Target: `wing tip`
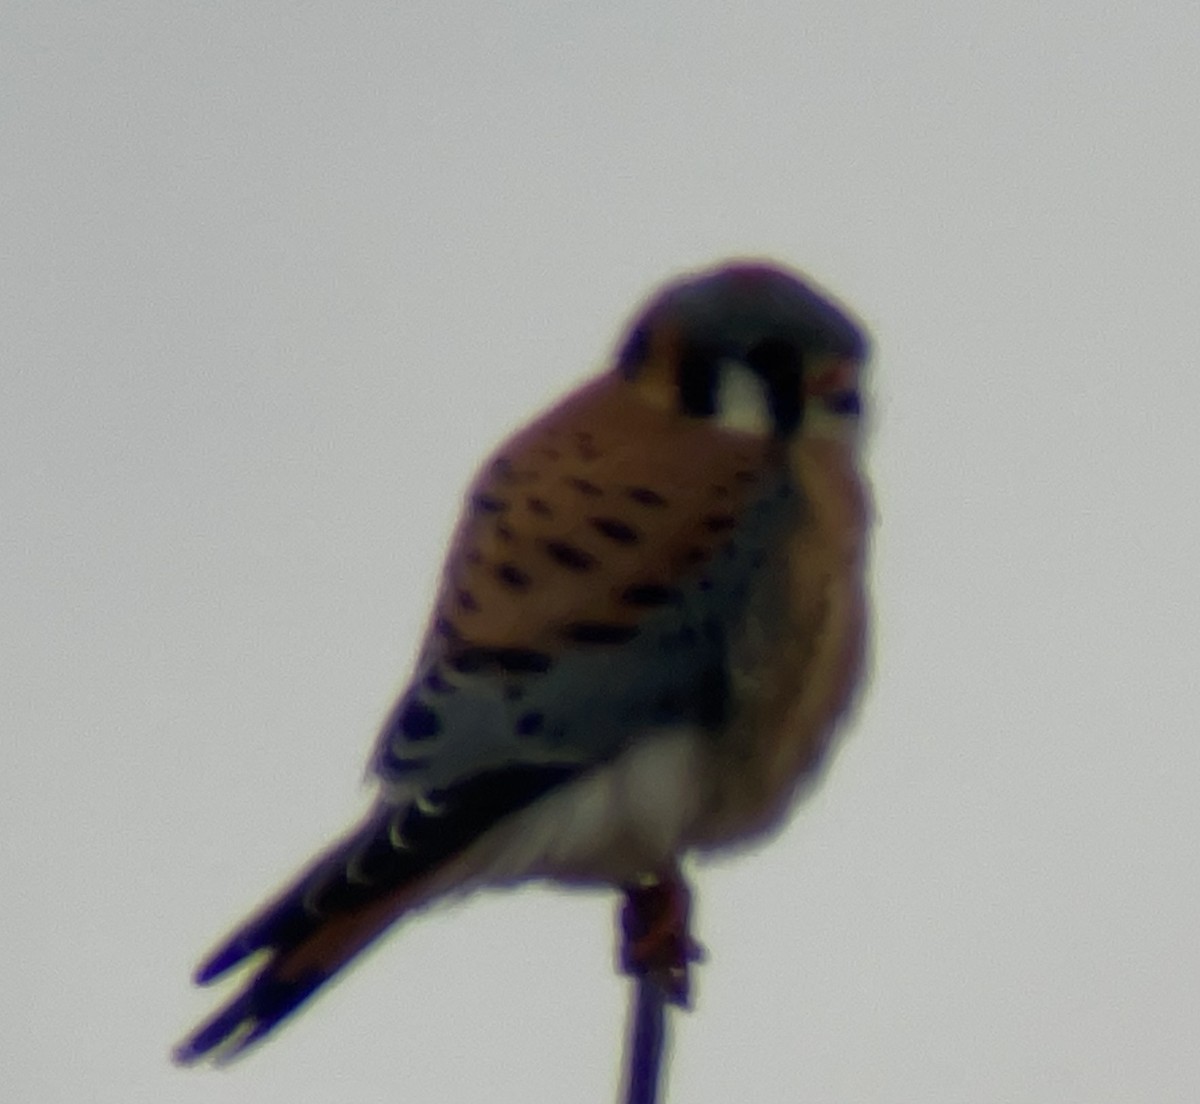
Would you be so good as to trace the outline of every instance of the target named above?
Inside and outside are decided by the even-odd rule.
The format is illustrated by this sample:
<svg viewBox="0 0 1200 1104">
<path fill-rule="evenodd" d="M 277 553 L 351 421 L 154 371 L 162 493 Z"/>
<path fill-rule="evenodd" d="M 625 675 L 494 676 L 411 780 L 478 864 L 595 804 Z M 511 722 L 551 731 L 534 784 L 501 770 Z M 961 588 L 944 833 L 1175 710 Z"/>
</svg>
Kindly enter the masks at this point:
<svg viewBox="0 0 1200 1104">
<path fill-rule="evenodd" d="M 303 881 L 237 931 L 205 958 L 193 973 L 194 983 L 206 986 L 260 953 L 275 951 L 281 952 L 300 943 L 316 929 L 320 917 L 304 908 L 304 895 L 310 891 Z"/>
<path fill-rule="evenodd" d="M 219 1065 L 228 1064 L 272 1031 L 302 1005 L 328 978 L 329 974 L 319 970 L 311 970 L 294 979 L 284 979 L 273 976 L 267 972 L 255 979 L 247 989 L 178 1044 L 172 1051 L 172 1059 L 178 1066 L 191 1066 L 207 1059 Z"/>
<path fill-rule="evenodd" d="M 249 956 L 253 951 L 243 947 L 240 939 L 226 944 L 203 961 L 194 971 L 193 979 L 196 985 L 208 985 L 222 976 Z"/>
</svg>

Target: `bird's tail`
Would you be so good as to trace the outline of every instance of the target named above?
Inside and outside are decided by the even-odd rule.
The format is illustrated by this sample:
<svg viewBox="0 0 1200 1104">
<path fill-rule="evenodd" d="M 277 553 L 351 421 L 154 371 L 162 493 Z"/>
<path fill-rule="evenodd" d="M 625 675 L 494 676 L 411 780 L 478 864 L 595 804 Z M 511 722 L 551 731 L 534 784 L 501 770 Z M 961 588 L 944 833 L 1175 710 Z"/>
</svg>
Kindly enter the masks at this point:
<svg viewBox="0 0 1200 1104">
<path fill-rule="evenodd" d="M 227 1062 L 267 1035 L 406 912 L 454 886 L 454 879 L 441 876 L 443 867 L 504 818 L 534 801 L 572 772 L 563 767 L 527 767 L 487 772 L 459 785 L 400 806 L 379 803 L 362 824 L 318 858 L 290 886 L 241 926 L 200 965 L 195 975 L 197 984 L 208 985 L 253 955 L 265 951 L 267 960 L 239 994 L 174 1048 L 174 1061 L 187 1066 L 209 1056 Z"/>
<path fill-rule="evenodd" d="M 413 877 L 396 877 L 395 853 L 387 844 L 387 828 L 376 815 L 317 859 L 298 879 L 230 936 L 196 969 L 195 982 L 206 986 L 256 953 L 267 951 L 269 958 L 241 993 L 176 1047 L 173 1058 L 181 1064 L 191 1064 L 210 1055 L 222 1061 L 230 1060 L 273 1030 L 401 915 L 420 896 Z"/>
</svg>

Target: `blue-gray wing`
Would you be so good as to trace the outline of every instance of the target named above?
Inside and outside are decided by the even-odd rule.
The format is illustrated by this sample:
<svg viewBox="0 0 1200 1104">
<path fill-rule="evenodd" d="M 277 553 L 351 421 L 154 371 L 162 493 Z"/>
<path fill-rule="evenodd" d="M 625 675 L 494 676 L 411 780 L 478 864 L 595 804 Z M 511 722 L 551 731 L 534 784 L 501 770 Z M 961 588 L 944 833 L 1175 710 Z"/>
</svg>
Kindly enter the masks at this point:
<svg viewBox="0 0 1200 1104">
<path fill-rule="evenodd" d="M 778 477 L 763 482 L 732 525 L 710 525 L 709 541 L 689 543 L 684 557 L 693 560 L 669 582 L 646 572 L 616 581 L 617 600 L 602 596 L 619 615 L 570 616 L 558 635 L 562 646 L 546 646 L 543 637 L 532 644 L 480 642 L 440 613 L 435 621 L 413 681 L 382 730 L 373 762 L 377 773 L 400 793 L 443 791 L 482 773 L 545 766 L 586 769 L 610 759 L 642 732 L 685 722 L 713 730 L 721 726 L 731 703 L 727 654 L 731 634 L 738 631 L 750 586 L 768 561 L 766 550 L 782 528 L 793 523 L 798 503 L 785 479 Z M 600 558 L 596 540 L 585 548 L 574 535 L 560 539 L 574 553 Z M 439 608 L 453 604 L 461 581 L 447 578 Z M 594 582 L 579 571 L 581 585 Z M 599 571 L 593 585 L 604 586 Z"/>
</svg>

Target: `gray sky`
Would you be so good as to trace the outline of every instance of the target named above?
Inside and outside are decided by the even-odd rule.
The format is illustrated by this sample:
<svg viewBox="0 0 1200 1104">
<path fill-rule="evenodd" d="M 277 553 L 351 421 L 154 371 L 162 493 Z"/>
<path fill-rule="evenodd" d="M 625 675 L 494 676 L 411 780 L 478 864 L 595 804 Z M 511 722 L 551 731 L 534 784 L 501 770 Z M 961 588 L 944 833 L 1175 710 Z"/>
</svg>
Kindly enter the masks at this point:
<svg viewBox="0 0 1200 1104">
<path fill-rule="evenodd" d="M 668 274 L 731 254 L 768 254 L 810 271 L 867 319 L 876 338 L 871 465 L 881 514 L 873 569 L 879 621 L 873 688 L 824 785 L 770 846 L 698 870 L 698 933 L 709 949 L 694 1013 L 678 1022 L 670 1102 L 1194 1102 L 1200 1095 L 1200 963 L 1197 504 L 1200 15 L 1194 4 L 718 3 L 71 4 L 43 1 L 0 8 L 0 591 L 2 1100 L 61 1103 L 613 1100 L 626 996 L 612 969 L 612 900 L 540 889 L 483 897 L 415 919 L 266 1047 L 227 1072 L 174 1070 L 167 1049 L 221 995 L 188 988 L 198 955 L 362 808 L 361 770 L 376 728 L 410 663 L 462 485 L 501 435 L 599 364 L 635 302 Z"/>
</svg>

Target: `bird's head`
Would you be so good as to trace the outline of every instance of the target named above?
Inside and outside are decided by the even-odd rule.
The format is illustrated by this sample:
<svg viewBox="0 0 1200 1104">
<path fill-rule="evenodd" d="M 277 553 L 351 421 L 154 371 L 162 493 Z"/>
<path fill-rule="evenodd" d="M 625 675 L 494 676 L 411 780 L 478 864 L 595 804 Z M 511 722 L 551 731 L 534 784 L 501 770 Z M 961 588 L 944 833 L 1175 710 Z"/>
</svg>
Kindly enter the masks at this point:
<svg viewBox="0 0 1200 1104">
<path fill-rule="evenodd" d="M 738 262 L 687 276 L 671 284 L 649 301 L 631 325 L 618 351 L 615 370 L 641 390 L 648 401 L 677 409 L 683 416 L 712 419 L 726 430 L 788 439 L 800 433 L 840 438 L 856 436 L 861 413 L 859 376 L 870 346 L 862 327 L 803 278 L 764 262 Z"/>
</svg>

